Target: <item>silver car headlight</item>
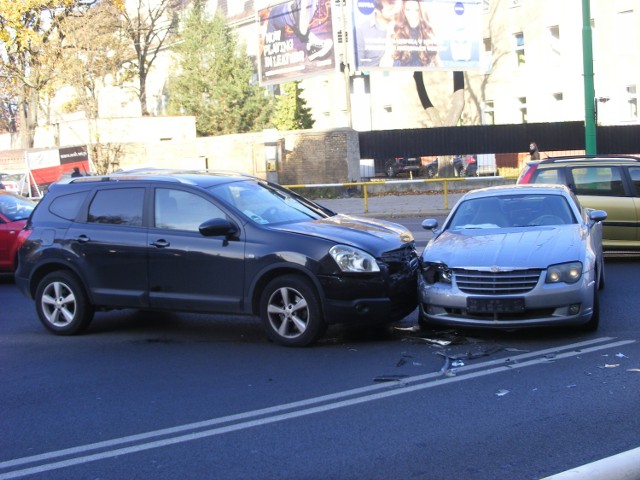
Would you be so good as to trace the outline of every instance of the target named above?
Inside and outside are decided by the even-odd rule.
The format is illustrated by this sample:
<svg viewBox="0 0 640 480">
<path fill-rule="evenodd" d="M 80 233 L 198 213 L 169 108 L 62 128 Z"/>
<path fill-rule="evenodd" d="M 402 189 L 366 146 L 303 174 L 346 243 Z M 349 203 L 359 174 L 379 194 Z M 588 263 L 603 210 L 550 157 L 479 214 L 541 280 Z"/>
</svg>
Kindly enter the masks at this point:
<svg viewBox="0 0 640 480">
<path fill-rule="evenodd" d="M 343 272 L 362 273 L 368 273 L 379 272 L 380 270 L 379 266 L 373 256 L 357 248 L 344 245 L 335 245 L 328 251 Z"/>
<path fill-rule="evenodd" d="M 576 282 L 581 278 L 583 266 L 581 262 L 569 262 L 571 263 L 557 264 L 547 268 L 546 283 L 558 283 L 562 282 L 571 284 Z"/>
<path fill-rule="evenodd" d="M 452 280 L 452 272 L 447 265 L 441 263 L 423 262 L 421 269 L 422 276 L 426 283 L 431 284 L 438 283 L 442 283 L 451 284 Z"/>
</svg>

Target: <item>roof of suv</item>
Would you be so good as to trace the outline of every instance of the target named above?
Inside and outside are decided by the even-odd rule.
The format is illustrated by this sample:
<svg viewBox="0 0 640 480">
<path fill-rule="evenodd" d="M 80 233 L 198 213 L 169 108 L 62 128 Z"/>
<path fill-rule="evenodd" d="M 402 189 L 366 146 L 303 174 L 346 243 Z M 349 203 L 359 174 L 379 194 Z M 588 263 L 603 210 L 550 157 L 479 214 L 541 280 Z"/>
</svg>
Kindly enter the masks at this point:
<svg viewBox="0 0 640 480">
<path fill-rule="evenodd" d="M 253 180 L 261 180 L 256 177 L 238 172 L 190 171 L 163 169 L 136 169 L 134 170 L 122 171 L 104 175 L 76 177 L 66 178 L 59 181 L 59 184 L 86 184 L 98 182 L 152 181 L 157 182 L 169 182 L 200 186 L 206 188 L 214 185 L 250 179 Z"/>
<path fill-rule="evenodd" d="M 583 161 L 589 163 L 636 163 L 640 162 L 640 157 L 627 155 L 573 155 L 571 156 L 567 156 L 549 157 L 539 161 L 532 161 L 531 163 L 543 164 L 560 163 L 574 163 Z"/>
</svg>

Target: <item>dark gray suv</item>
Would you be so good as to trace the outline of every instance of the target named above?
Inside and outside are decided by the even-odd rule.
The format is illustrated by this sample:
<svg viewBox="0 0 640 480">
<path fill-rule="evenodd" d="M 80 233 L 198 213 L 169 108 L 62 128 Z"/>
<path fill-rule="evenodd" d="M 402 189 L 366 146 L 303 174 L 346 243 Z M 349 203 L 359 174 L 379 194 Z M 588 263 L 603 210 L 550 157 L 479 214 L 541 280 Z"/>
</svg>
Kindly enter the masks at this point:
<svg viewBox="0 0 640 480">
<path fill-rule="evenodd" d="M 180 173 L 156 171 L 114 174 L 110 176 L 74 178 L 51 186 L 23 230 L 16 284 L 22 293 L 35 300 L 36 311 L 45 328 L 60 335 L 77 334 L 88 327 L 96 310 L 124 308 L 256 315 L 261 318 L 269 338 L 280 344 L 305 347 L 320 338 L 327 324 L 351 322 L 374 324 L 398 321 L 416 308 L 416 275 L 418 263 L 413 237 L 405 227 L 385 221 L 340 215 L 275 184 L 242 175 Z"/>
</svg>

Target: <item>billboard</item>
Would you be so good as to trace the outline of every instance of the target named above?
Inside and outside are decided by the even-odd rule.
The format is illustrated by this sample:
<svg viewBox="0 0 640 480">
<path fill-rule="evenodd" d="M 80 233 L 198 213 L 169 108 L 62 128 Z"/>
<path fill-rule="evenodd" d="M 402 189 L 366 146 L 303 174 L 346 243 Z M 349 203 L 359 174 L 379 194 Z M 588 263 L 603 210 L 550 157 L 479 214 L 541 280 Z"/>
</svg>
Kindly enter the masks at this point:
<svg viewBox="0 0 640 480">
<path fill-rule="evenodd" d="M 78 167 L 80 174 L 84 175 L 88 174 L 90 169 L 87 146 L 83 145 L 41 150 L 27 151 L 25 155 L 28 170 L 34 183 L 40 187 L 46 186 L 59 180 L 62 175 L 69 174 L 73 171 L 74 167 Z"/>
<path fill-rule="evenodd" d="M 297 80 L 320 73 L 332 72 L 336 68 L 331 4 L 332 0 L 292 0 L 257 10 L 257 21 L 259 25 L 259 75 L 261 85 L 287 82 Z"/>
<path fill-rule="evenodd" d="M 482 0 L 353 0 L 353 19 L 355 43 L 355 66 L 357 70 L 409 68 L 413 70 L 465 70 L 481 68 L 480 61 L 482 34 Z"/>
</svg>

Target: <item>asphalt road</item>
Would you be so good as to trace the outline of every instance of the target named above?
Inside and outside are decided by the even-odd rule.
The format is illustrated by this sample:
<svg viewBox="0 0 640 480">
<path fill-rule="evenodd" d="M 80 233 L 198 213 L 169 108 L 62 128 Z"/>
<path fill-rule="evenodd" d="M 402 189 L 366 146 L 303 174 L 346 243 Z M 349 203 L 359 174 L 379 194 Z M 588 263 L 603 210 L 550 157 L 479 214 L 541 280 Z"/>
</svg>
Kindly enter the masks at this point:
<svg viewBox="0 0 640 480">
<path fill-rule="evenodd" d="M 99 313 L 87 334 L 70 338 L 52 336 L 38 323 L 32 303 L 19 295 L 9 276 L 0 278 L 1 317 L 0 322 L 0 406 L 0 479 L 313 479 L 537 479 L 640 446 L 640 418 L 637 414 L 640 385 L 640 348 L 637 317 L 640 305 L 636 292 L 638 259 L 607 257 L 607 285 L 601 296 L 601 329 L 593 334 L 547 329 L 522 332 L 494 332 L 463 330 L 415 331 L 416 313 L 392 328 L 375 332 L 334 327 L 318 345 L 304 349 L 283 348 L 268 342 L 257 320 L 229 317 L 124 311 Z"/>
</svg>

